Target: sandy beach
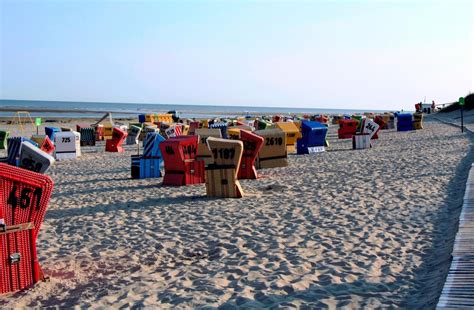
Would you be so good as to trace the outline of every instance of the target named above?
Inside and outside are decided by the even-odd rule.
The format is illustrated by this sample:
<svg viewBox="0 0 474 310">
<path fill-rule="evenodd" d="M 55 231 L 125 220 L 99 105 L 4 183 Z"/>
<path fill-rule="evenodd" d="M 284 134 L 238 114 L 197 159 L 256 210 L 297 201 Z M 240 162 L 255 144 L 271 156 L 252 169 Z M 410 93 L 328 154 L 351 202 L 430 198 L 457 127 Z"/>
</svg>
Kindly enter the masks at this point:
<svg viewBox="0 0 474 310">
<path fill-rule="evenodd" d="M 130 178 L 130 155 L 136 154 L 136 146 L 126 146 L 126 153 L 105 153 L 103 141 L 94 147 L 82 147 L 82 157 L 75 160 L 58 161 L 49 172 L 56 185 L 38 240 L 38 255 L 44 272 L 50 279 L 27 291 L 0 297 L 1 308 L 39 307 L 128 308 L 256 308 L 271 307 L 294 308 L 433 308 L 441 291 L 450 261 L 450 254 L 468 171 L 473 158 L 470 133 L 461 134 L 459 129 L 428 117 L 423 130 L 407 132 L 383 131 L 372 149 L 352 151 L 351 140 L 337 140 L 336 126 L 330 127 L 330 146 L 325 153 L 306 155 L 289 155 L 289 167 L 259 170 L 259 180 L 240 180 L 246 196 L 241 199 L 207 199 L 204 184 L 182 187 L 161 187 L 162 178 L 134 180 Z M 15 131 L 14 126 L 2 123 L 0 128 Z"/>
</svg>

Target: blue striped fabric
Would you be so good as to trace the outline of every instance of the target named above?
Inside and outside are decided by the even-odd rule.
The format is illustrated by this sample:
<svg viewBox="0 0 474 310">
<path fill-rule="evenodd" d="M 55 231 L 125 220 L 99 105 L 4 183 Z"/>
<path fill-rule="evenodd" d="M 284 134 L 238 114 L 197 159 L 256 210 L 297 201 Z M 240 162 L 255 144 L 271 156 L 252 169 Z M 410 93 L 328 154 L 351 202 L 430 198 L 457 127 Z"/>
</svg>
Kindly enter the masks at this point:
<svg viewBox="0 0 474 310">
<path fill-rule="evenodd" d="M 7 154 L 7 160 L 8 164 L 16 166 L 18 166 L 21 148 L 21 143 L 25 141 L 30 143 L 36 147 L 38 147 L 38 143 L 35 142 L 27 138 L 23 137 L 11 137 L 7 139 L 8 150 Z"/>
<path fill-rule="evenodd" d="M 227 139 L 227 127 L 228 127 L 227 123 L 221 122 L 216 122 L 214 123 L 209 125 L 209 128 L 219 128 L 221 131 L 222 138 Z"/>
<path fill-rule="evenodd" d="M 143 156 L 146 157 L 162 157 L 161 152 L 159 147 L 159 143 L 165 140 L 159 133 L 153 132 L 151 133 L 147 133 L 147 134 L 143 142 L 144 151 L 143 152 Z"/>
</svg>

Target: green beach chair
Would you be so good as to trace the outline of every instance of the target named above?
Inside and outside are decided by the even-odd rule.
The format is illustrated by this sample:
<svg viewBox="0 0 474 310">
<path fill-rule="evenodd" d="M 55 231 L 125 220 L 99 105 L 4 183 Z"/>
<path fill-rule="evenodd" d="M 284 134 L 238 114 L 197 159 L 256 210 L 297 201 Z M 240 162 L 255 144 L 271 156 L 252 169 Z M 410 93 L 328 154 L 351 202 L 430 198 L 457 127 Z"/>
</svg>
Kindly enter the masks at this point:
<svg viewBox="0 0 474 310">
<path fill-rule="evenodd" d="M 358 122 L 358 123 L 357 127 L 356 132 L 360 132 L 362 128 L 361 129 L 362 123 L 362 116 L 360 115 L 353 115 L 352 114 L 351 119 L 357 120 Z"/>
<path fill-rule="evenodd" d="M 0 149 L 7 149 L 7 140 L 10 134 L 8 131 L 1 131 L 0 129 Z"/>
</svg>

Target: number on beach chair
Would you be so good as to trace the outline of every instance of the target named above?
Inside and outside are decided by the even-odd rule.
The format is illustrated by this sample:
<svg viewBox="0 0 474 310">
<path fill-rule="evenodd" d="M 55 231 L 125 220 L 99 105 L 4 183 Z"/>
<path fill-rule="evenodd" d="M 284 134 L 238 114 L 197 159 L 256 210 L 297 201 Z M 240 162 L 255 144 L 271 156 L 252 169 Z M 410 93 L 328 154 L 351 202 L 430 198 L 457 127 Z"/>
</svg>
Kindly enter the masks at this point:
<svg viewBox="0 0 474 310">
<path fill-rule="evenodd" d="M 180 186 L 184 185 L 204 183 L 204 162 L 196 159 L 198 142 L 198 136 L 180 136 L 178 137 L 174 137 L 160 143 L 160 148 L 164 161 L 165 174 L 163 180 L 163 185 Z"/>
<path fill-rule="evenodd" d="M 40 173 L 44 173 L 53 165 L 55 161 L 53 157 L 47 153 L 27 142 L 22 142 L 21 147 L 20 156 L 19 167 L 28 170 Z M 48 139 L 46 135 L 47 140 Z"/>
<path fill-rule="evenodd" d="M 362 133 L 368 133 L 370 137 L 371 140 L 377 132 L 378 132 L 380 127 L 377 123 L 370 119 L 366 119 L 368 118 L 362 120 Z"/>
<path fill-rule="evenodd" d="M 301 136 L 301 134 L 297 126 L 292 122 L 278 122 L 274 124 L 285 133 L 287 138 L 286 140 L 286 144 L 288 153 L 294 153 L 296 150 L 295 146 L 297 141 Z"/>
<path fill-rule="evenodd" d="M 59 132 L 55 134 L 55 152 L 54 152 L 56 160 L 67 159 L 73 159 L 80 156 L 80 134 L 76 132 L 70 131 L 68 132 Z"/>
<path fill-rule="evenodd" d="M 207 196 L 211 197 L 234 198 L 241 198 L 243 195 L 243 191 L 238 180 L 238 170 L 241 162 L 243 151 L 243 143 L 240 141 L 209 137 L 207 140 L 207 144 L 211 152 L 214 162 L 206 167 L 206 188 Z"/>
<path fill-rule="evenodd" d="M 38 261 L 36 249 L 36 240 L 46 211 L 53 187 L 51 177 L 4 164 L 0 164 L 0 182 L 2 186 L 0 190 L 0 244 L 3 244 L 0 248 L 0 294 L 17 291 L 28 288 L 44 278 Z"/>
<path fill-rule="evenodd" d="M 199 137 L 198 144 L 197 155 L 197 159 L 202 160 L 204 161 L 206 165 L 211 163 L 213 162 L 212 155 L 207 145 L 206 141 L 208 137 L 213 137 L 220 138 L 222 137 L 221 132 L 221 130 L 217 128 L 213 129 L 203 128 L 199 129 L 199 128 L 195 130 L 195 135 Z"/>
<path fill-rule="evenodd" d="M 286 133 L 279 129 L 270 129 L 266 130 L 261 130 L 253 132 L 257 135 L 260 136 L 265 140 L 258 154 L 258 157 L 256 163 L 256 168 L 259 169 L 267 168 L 284 167 L 288 166 L 287 156 L 286 137 Z"/>
</svg>

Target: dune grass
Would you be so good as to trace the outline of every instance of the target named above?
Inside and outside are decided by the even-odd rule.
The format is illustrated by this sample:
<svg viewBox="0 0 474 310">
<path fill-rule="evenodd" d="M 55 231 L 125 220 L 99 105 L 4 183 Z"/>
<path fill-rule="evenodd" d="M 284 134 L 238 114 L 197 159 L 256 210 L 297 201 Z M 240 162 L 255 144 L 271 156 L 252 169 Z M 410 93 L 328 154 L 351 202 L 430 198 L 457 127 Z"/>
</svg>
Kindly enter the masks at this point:
<svg viewBox="0 0 474 310">
<path fill-rule="evenodd" d="M 465 110 L 469 110 L 474 109 L 474 93 L 471 93 L 466 96 L 465 97 L 465 104 L 464 108 Z M 454 102 L 441 109 L 439 112 L 451 112 L 459 109 L 460 108 L 459 103 L 460 102 Z"/>
</svg>

